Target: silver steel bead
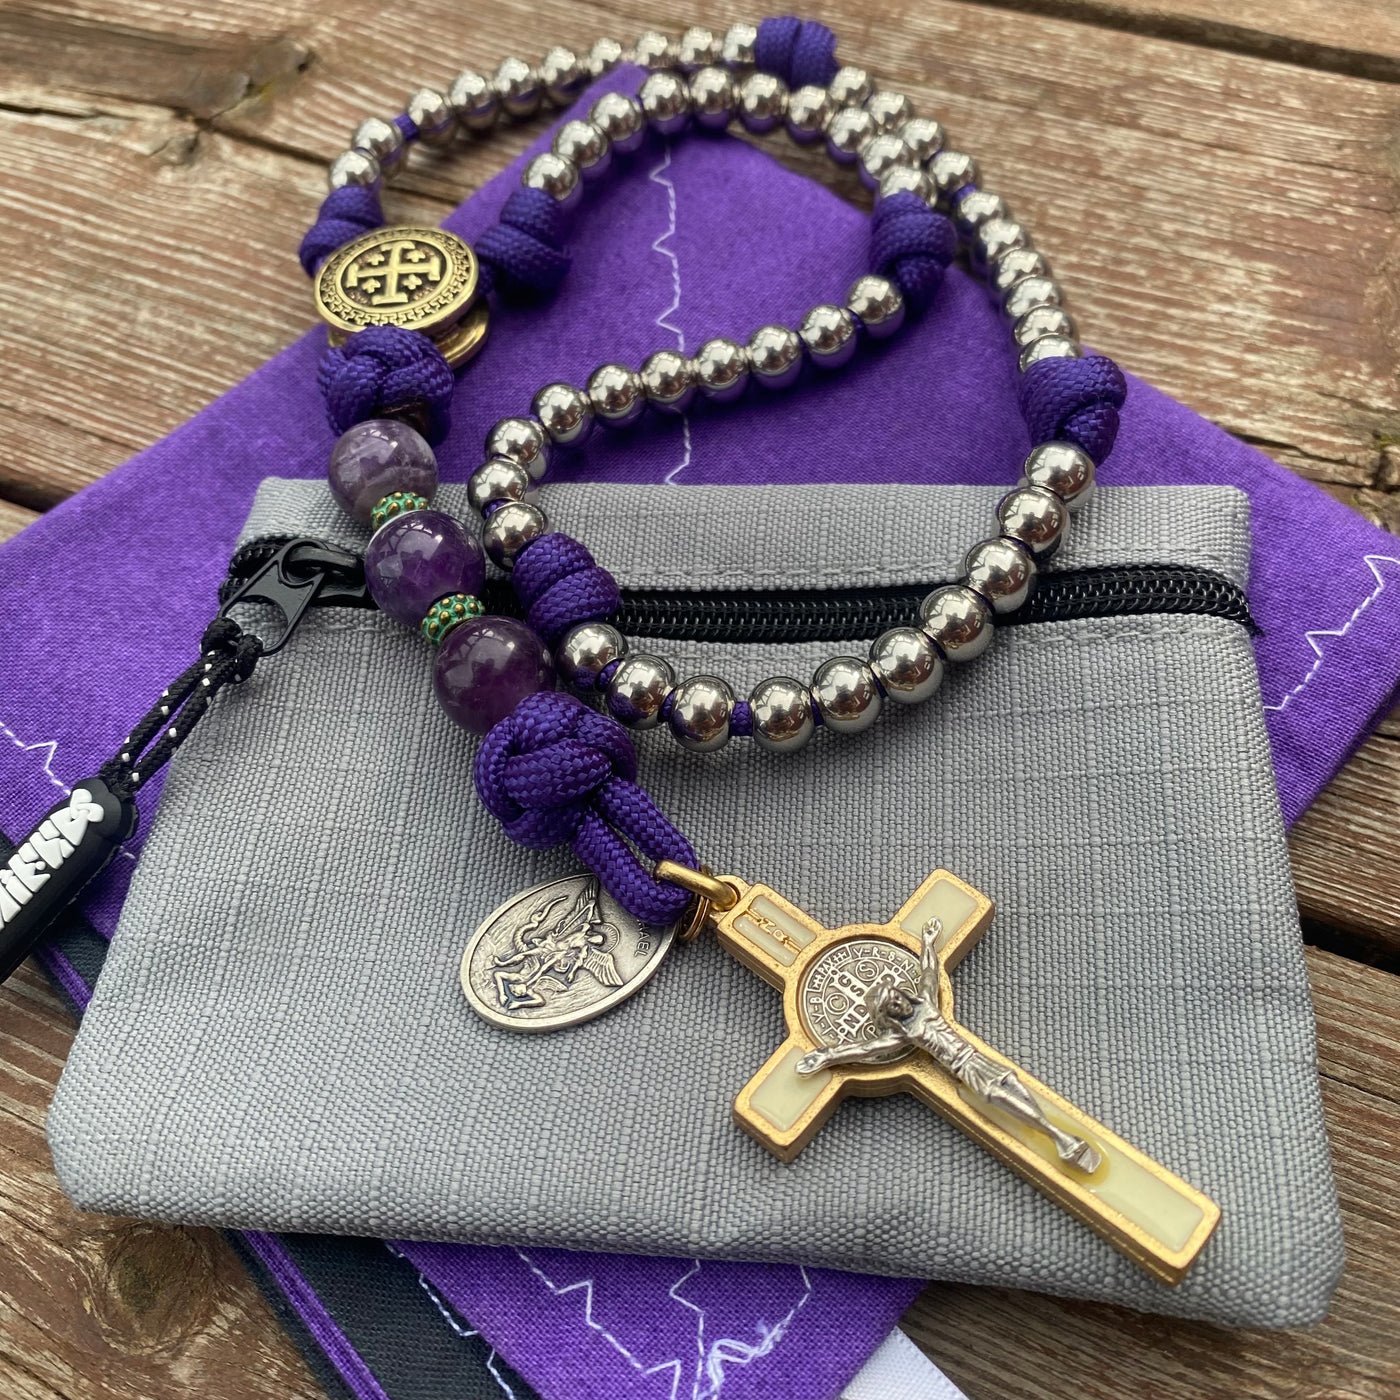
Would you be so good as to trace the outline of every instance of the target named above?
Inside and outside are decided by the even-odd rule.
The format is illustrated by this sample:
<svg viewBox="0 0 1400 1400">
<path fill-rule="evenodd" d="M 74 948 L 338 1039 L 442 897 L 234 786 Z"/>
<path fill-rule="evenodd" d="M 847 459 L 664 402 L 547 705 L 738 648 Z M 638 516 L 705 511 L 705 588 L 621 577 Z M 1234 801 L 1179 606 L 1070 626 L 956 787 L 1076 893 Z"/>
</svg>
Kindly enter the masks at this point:
<svg viewBox="0 0 1400 1400">
<path fill-rule="evenodd" d="M 749 67 L 754 65 L 757 34 L 757 28 L 751 24 L 740 22 L 730 26 L 723 38 L 721 48 L 721 60 L 728 68 Z"/>
<path fill-rule="evenodd" d="M 832 114 L 826 125 L 826 148 L 831 159 L 840 165 L 851 165 L 857 162 L 862 148 L 876 133 L 874 120 L 867 111 L 858 107 L 841 107 Z"/>
<path fill-rule="evenodd" d="M 1043 360 L 1058 358 L 1080 358 L 1084 352 L 1076 340 L 1064 336 L 1048 335 L 1033 341 L 1021 350 L 1018 363 L 1019 370 L 1023 373 L 1033 365 Z"/>
<path fill-rule="evenodd" d="M 1056 307 L 1064 303 L 1064 295 L 1054 280 L 1049 277 L 1023 277 L 1008 292 L 1001 304 L 1001 309 L 1015 322 L 1028 312 L 1038 307 Z"/>
<path fill-rule="evenodd" d="M 998 195 L 985 190 L 971 190 L 957 199 L 953 207 L 952 219 L 961 238 L 969 242 L 983 223 L 993 219 L 1005 219 L 1011 216 L 1006 202 Z"/>
<path fill-rule="evenodd" d="M 525 470 L 531 481 L 536 482 L 545 477 L 549 463 L 549 437 L 541 423 L 533 419 L 516 417 L 499 420 L 490 430 L 485 441 L 485 450 L 488 457 L 503 457 L 515 462 Z"/>
<path fill-rule="evenodd" d="M 771 131 L 785 119 L 788 89 L 781 79 L 767 73 L 755 72 L 747 76 L 739 86 L 738 99 L 738 114 L 745 129 L 754 134 L 764 134 Z"/>
<path fill-rule="evenodd" d="M 1078 334 L 1073 319 L 1062 306 L 1041 306 L 1032 309 L 1016 321 L 1013 330 L 1013 336 L 1018 346 L 1024 347 L 1045 336 L 1051 335 L 1075 340 Z"/>
<path fill-rule="evenodd" d="M 605 622 L 592 621 L 577 625 L 568 632 L 558 646 L 555 659 L 558 672 L 568 685 L 587 690 L 593 689 L 599 675 L 609 664 L 624 657 L 627 652 L 627 641 L 616 628 Z"/>
<path fill-rule="evenodd" d="M 914 105 L 906 95 L 892 91 L 880 91 L 872 94 L 865 103 L 866 110 L 870 112 L 880 130 L 893 132 L 914 117 Z"/>
<path fill-rule="evenodd" d="M 701 345 L 693 358 L 693 363 L 697 387 L 706 398 L 721 403 L 737 399 L 745 392 L 750 378 L 751 367 L 748 348 L 733 340 L 718 336 Z"/>
<path fill-rule="evenodd" d="M 961 190 L 976 183 L 979 175 L 978 162 L 971 156 L 962 152 L 944 149 L 940 151 L 929 163 L 929 172 L 934 181 L 940 206 L 944 208 L 950 207 L 953 197 Z"/>
<path fill-rule="evenodd" d="M 948 660 L 960 663 L 970 661 L 981 655 L 992 643 L 994 636 L 993 612 L 987 601 L 969 587 L 950 585 L 936 589 L 926 596 L 920 606 L 921 625 Z"/>
<path fill-rule="evenodd" d="M 790 92 L 788 100 L 785 123 L 788 136 L 797 144 L 809 144 L 821 139 L 824 133 L 825 125 L 835 108 L 827 89 L 817 85 L 806 85 Z"/>
<path fill-rule="evenodd" d="M 556 382 L 541 388 L 532 399 L 532 413 L 542 424 L 552 443 L 568 447 L 580 445 L 589 435 L 593 426 L 593 412 L 590 398 L 584 390 L 563 382 Z"/>
<path fill-rule="evenodd" d="M 672 71 L 656 71 L 649 74 L 640 88 L 638 97 L 648 122 L 655 130 L 664 135 L 677 134 L 688 125 L 690 118 L 690 97 L 688 87 L 684 79 Z"/>
<path fill-rule="evenodd" d="M 488 78 L 472 70 L 466 70 L 456 78 L 449 89 L 448 98 L 462 128 L 471 132 L 480 133 L 488 131 L 494 127 L 500 113 L 500 98 L 494 86 Z"/>
<path fill-rule="evenodd" d="M 874 673 L 868 664 L 856 657 L 838 656 L 823 662 L 815 671 L 811 687 L 812 696 L 826 727 L 838 733 L 859 733 L 870 727 L 878 719 L 882 706 L 882 698 Z"/>
<path fill-rule="evenodd" d="M 688 79 L 692 113 L 697 124 L 706 130 L 723 130 L 734 116 L 737 104 L 737 90 L 729 70 L 709 65 L 698 70 Z"/>
<path fill-rule="evenodd" d="M 688 72 L 719 62 L 722 54 L 721 40 L 710 30 L 702 26 L 692 26 L 683 33 L 677 45 L 677 58 L 682 69 Z"/>
<path fill-rule="evenodd" d="M 342 153 L 332 162 L 328 172 L 328 187 L 333 190 L 353 185 L 373 188 L 381 182 L 381 171 L 378 161 L 364 151 L 350 150 Z"/>
<path fill-rule="evenodd" d="M 946 134 L 940 123 L 931 118 L 912 117 L 899 127 L 898 133 L 912 151 L 917 162 L 924 166 L 941 150 Z"/>
<path fill-rule="evenodd" d="M 598 97 L 590 110 L 589 119 L 611 142 L 613 150 L 620 154 L 630 154 L 639 148 L 646 136 L 646 118 L 635 98 L 619 92 L 611 92 Z"/>
<path fill-rule="evenodd" d="M 997 514 L 1003 534 L 1025 546 L 1038 562 L 1051 559 L 1062 543 L 1069 525 L 1068 507 L 1056 494 L 1042 487 L 1021 486 L 1004 496 L 997 506 Z"/>
<path fill-rule="evenodd" d="M 555 134 L 552 144 L 553 153 L 576 167 L 585 180 L 598 178 L 607 172 L 611 163 L 611 144 L 605 134 L 591 122 L 575 119 L 564 123 Z"/>
<path fill-rule="evenodd" d="M 610 71 L 621 62 L 625 52 L 623 46 L 615 39 L 605 37 L 599 39 L 592 45 L 586 60 L 586 65 L 590 76 L 595 79 Z"/>
<path fill-rule="evenodd" d="M 701 675 L 689 678 L 676 686 L 673 692 L 669 723 L 673 735 L 683 748 L 696 752 L 710 752 L 723 747 L 730 739 L 730 725 L 735 701 L 733 693 L 727 683 L 715 676 Z"/>
<path fill-rule="evenodd" d="M 1041 487 L 1052 492 L 1073 509 L 1088 499 L 1093 487 L 1095 470 L 1093 460 L 1075 444 L 1062 441 L 1053 441 L 1037 445 L 1026 458 L 1022 470 L 1021 484 Z"/>
<path fill-rule="evenodd" d="M 677 60 L 676 47 L 667 36 L 657 31 L 652 30 L 642 33 L 635 42 L 633 48 L 633 60 L 638 66 L 654 70 L 666 69 L 674 66 Z"/>
<path fill-rule="evenodd" d="M 1015 219 L 987 219 L 977 230 L 972 243 L 972 260 L 975 267 L 983 272 L 992 261 L 1013 250 L 1029 248 L 1032 242 L 1029 230 Z"/>
<path fill-rule="evenodd" d="M 629 656 L 618 666 L 606 688 L 605 705 L 611 715 L 628 727 L 637 730 L 648 730 L 660 723 L 662 707 L 675 685 L 674 671 L 663 658 L 643 654 Z"/>
<path fill-rule="evenodd" d="M 362 151 L 375 158 L 386 178 L 392 178 L 397 172 L 406 153 L 403 133 L 395 123 L 376 117 L 370 117 L 361 122 L 352 134 L 349 145 L 352 149 Z"/>
<path fill-rule="evenodd" d="M 1003 300 L 1003 310 L 1010 320 L 1018 320 L 1029 311 L 1040 306 L 1058 306 L 1062 304 L 1063 298 L 1060 288 L 1050 277 L 1033 275 L 1020 279 L 1008 291 Z"/>
<path fill-rule="evenodd" d="M 563 46 L 554 46 L 547 51 L 538 65 L 538 77 L 548 101 L 557 107 L 565 107 L 576 98 L 588 81 L 589 73 L 586 66 L 573 51 Z"/>
<path fill-rule="evenodd" d="M 898 332 L 904 322 L 906 310 L 901 291 L 893 281 L 875 274 L 868 274 L 858 279 L 849 290 L 846 304 L 872 339 L 884 339 Z"/>
<path fill-rule="evenodd" d="M 750 338 L 748 345 L 749 362 L 754 377 L 761 386 L 768 389 L 781 389 L 790 386 L 800 374 L 802 361 L 802 341 L 796 332 L 780 325 L 770 324 L 756 330 Z"/>
<path fill-rule="evenodd" d="M 580 200 L 583 192 L 578 166 L 549 150 L 538 155 L 531 160 L 522 174 L 522 185 L 527 188 L 542 190 L 565 208 L 573 208 Z"/>
<path fill-rule="evenodd" d="M 990 262 L 988 272 L 989 289 L 999 298 L 1003 298 L 1016 283 L 1028 277 L 1049 277 L 1048 265 L 1043 255 L 1032 247 L 1027 246 L 1010 249 Z"/>
<path fill-rule="evenodd" d="M 966 584 L 987 599 L 996 613 L 1007 614 L 1015 611 L 1026 602 L 1034 588 L 1036 576 L 1036 565 L 1028 549 L 1016 541 L 1005 537 L 997 537 L 978 542 L 967 554 L 964 565 Z"/>
<path fill-rule="evenodd" d="M 474 471 L 468 480 L 468 496 L 471 507 L 479 513 L 484 513 L 487 507 L 496 502 L 522 500 L 531 486 L 531 480 L 523 465 L 506 457 L 491 457 Z"/>
<path fill-rule="evenodd" d="M 873 643 L 870 652 L 870 666 L 889 699 L 900 704 L 916 704 L 928 699 L 938 688 L 944 676 L 945 666 L 943 657 L 928 635 L 921 629 L 913 626 L 890 629 Z"/>
<path fill-rule="evenodd" d="M 885 172 L 879 183 L 878 197 L 883 200 L 900 193 L 909 192 L 916 194 L 922 201 L 931 202 L 933 191 L 932 182 L 925 171 L 913 165 L 896 165 Z"/>
<path fill-rule="evenodd" d="M 861 107 L 874 95 L 874 84 L 868 72 L 858 66 L 846 65 L 839 69 L 828 86 L 833 103 L 840 107 L 850 106 Z"/>
<path fill-rule="evenodd" d="M 637 372 L 622 364 L 610 363 L 599 367 L 588 377 L 587 390 L 596 420 L 606 427 L 625 427 L 635 422 L 645 410 L 647 401 L 641 377 Z"/>
<path fill-rule="evenodd" d="M 799 334 L 814 364 L 821 369 L 836 369 L 848 363 L 857 349 L 857 330 L 854 318 L 848 309 L 829 304 L 813 307 L 803 319 L 799 328 Z"/>
<path fill-rule="evenodd" d="M 541 87 L 537 73 L 531 65 L 518 57 L 508 57 L 499 65 L 493 78 L 493 84 L 500 99 L 502 108 L 506 114 L 514 118 L 521 119 L 531 116 L 538 110 L 541 100 Z"/>
<path fill-rule="evenodd" d="M 650 355 L 640 367 L 640 376 L 648 402 L 658 411 L 675 414 L 682 413 L 688 409 L 694 398 L 696 390 L 696 378 L 693 364 L 683 353 L 673 350 L 661 350 Z"/>
<path fill-rule="evenodd" d="M 894 167 L 913 165 L 912 154 L 901 138 L 891 133 L 878 133 L 860 147 L 858 172 L 861 183 L 867 188 L 873 190 L 878 189 L 882 177 Z"/>
<path fill-rule="evenodd" d="M 424 87 L 414 92 L 407 101 L 405 111 L 418 130 L 418 140 L 429 146 L 440 146 L 451 140 L 455 133 L 457 121 L 453 106 L 445 95 L 435 89 Z"/>
<path fill-rule="evenodd" d="M 499 567 L 509 570 L 520 552 L 525 546 L 549 531 L 548 521 L 543 511 L 535 504 L 519 501 L 506 504 L 495 510 L 485 522 L 482 540 L 487 556 Z"/>
<path fill-rule="evenodd" d="M 766 751 L 784 753 L 798 751 L 810 741 L 815 731 L 814 704 L 808 688 L 799 681 L 789 677 L 770 677 L 760 682 L 752 691 L 749 702 L 752 715 L 752 736 L 757 746 Z"/>
</svg>

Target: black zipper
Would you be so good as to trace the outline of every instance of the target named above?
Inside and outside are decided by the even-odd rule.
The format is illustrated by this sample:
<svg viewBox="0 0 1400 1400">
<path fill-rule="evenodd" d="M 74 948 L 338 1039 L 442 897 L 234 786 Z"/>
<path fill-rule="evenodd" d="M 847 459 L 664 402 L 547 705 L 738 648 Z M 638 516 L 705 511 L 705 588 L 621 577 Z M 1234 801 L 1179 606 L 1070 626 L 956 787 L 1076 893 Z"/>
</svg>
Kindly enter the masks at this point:
<svg viewBox="0 0 1400 1400">
<path fill-rule="evenodd" d="M 627 636 L 700 642 L 767 643 L 865 640 L 917 618 L 920 600 L 941 580 L 871 588 L 687 592 L 671 590 L 622 589 L 622 607 L 612 621 Z M 1017 613 L 997 619 L 1000 626 L 1131 615 L 1186 614 L 1219 617 L 1258 633 L 1244 593 L 1224 575 L 1203 569 L 1158 564 L 1043 572 L 1034 595 Z M 374 606 L 363 587 L 362 559 L 342 552 L 343 565 L 333 573 L 334 586 L 323 589 L 313 606 Z M 220 595 L 222 603 L 278 553 L 290 536 L 256 541 L 236 551 Z M 488 613 L 520 615 L 519 605 L 506 580 L 489 580 L 483 590 L 483 603 Z"/>
</svg>

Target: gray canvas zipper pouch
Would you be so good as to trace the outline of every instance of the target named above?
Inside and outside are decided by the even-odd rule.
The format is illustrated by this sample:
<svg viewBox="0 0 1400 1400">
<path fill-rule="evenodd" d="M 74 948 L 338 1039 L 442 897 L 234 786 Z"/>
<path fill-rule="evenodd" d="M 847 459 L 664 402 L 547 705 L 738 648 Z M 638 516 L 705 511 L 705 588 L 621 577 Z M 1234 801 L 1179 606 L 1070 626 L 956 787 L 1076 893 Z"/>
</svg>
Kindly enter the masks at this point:
<svg viewBox="0 0 1400 1400">
<path fill-rule="evenodd" d="M 424 643 L 376 611 L 331 605 L 310 611 L 289 648 L 229 695 L 176 755 L 108 960 L 50 1112 L 49 1135 L 62 1185 L 82 1207 L 185 1223 L 786 1262 L 1038 1289 L 1240 1325 L 1292 1326 L 1320 1319 L 1342 1265 L 1340 1225 L 1321 1111 L 1309 989 L 1247 625 L 1235 599 L 1247 581 L 1249 525 L 1242 492 L 1205 488 L 1106 488 L 1079 514 L 1038 620 L 1004 628 L 988 655 L 952 672 L 931 702 L 887 713 L 863 736 L 821 735 L 799 755 L 768 755 L 742 740 L 712 755 L 682 753 L 665 733 L 638 735 L 644 786 L 714 868 L 772 885 L 828 926 L 887 919 L 935 867 L 948 868 L 997 900 L 995 923 L 954 976 L 960 1018 L 979 1036 L 1217 1201 L 1224 1219 L 1190 1274 L 1175 1290 L 1154 1282 L 926 1108 L 907 1097 L 848 1101 L 793 1163 L 781 1164 L 730 1122 L 732 1098 L 784 1038 L 780 998 L 708 938 L 676 949 L 643 991 L 599 1020 L 548 1035 L 516 1036 L 477 1019 L 458 987 L 461 954 L 476 925 L 519 890 L 577 868 L 569 853 L 521 851 L 480 808 L 470 782 L 473 745 L 436 707 Z M 957 542 L 978 537 L 998 493 L 963 487 L 628 487 L 559 484 L 540 493 L 551 516 L 615 573 L 652 649 L 686 672 L 724 675 L 741 695 L 767 674 L 805 675 L 831 653 L 862 654 L 885 609 L 959 573 Z M 293 536 L 362 550 L 366 534 L 339 514 L 322 483 L 268 480 L 244 529 L 241 558 Z M 764 631 L 773 597 L 807 599 L 798 626 Z M 717 633 L 703 604 L 720 591 L 743 605 Z M 465 489 L 447 486 L 440 504 L 465 518 Z"/>
</svg>

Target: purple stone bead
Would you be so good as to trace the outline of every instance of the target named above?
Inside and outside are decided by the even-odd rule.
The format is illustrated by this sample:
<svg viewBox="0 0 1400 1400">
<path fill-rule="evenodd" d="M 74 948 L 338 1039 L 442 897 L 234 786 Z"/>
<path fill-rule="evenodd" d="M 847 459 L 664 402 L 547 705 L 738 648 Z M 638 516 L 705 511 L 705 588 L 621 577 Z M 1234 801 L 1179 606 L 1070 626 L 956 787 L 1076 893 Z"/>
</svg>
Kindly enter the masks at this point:
<svg viewBox="0 0 1400 1400">
<path fill-rule="evenodd" d="M 379 418 L 356 423 L 339 438 L 332 451 L 328 466 L 329 485 L 338 502 L 354 518 L 368 524 L 374 504 L 393 492 L 411 492 L 431 500 L 437 485 L 437 465 L 433 452 L 424 438 L 409 425 L 394 419 Z"/>
<path fill-rule="evenodd" d="M 538 691 L 555 689 L 554 660 L 542 639 L 523 622 L 508 617 L 484 616 L 459 623 L 441 643 L 434 672 L 434 690 L 447 715 L 476 735 L 482 735 L 512 711 L 520 700 Z"/>
<path fill-rule="evenodd" d="M 453 593 L 480 594 L 486 572 L 482 546 L 451 517 L 436 510 L 415 510 L 389 521 L 375 533 L 366 550 L 364 563 L 366 584 L 372 597 L 383 611 L 409 627 L 418 628 L 432 603 Z"/>
</svg>

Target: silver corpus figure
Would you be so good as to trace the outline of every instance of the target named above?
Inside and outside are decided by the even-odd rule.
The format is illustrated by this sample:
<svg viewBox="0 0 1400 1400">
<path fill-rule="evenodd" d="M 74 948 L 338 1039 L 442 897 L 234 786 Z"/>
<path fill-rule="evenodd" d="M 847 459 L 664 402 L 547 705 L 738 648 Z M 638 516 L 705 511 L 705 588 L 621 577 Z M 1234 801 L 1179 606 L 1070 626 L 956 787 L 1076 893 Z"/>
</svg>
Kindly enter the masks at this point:
<svg viewBox="0 0 1400 1400">
<path fill-rule="evenodd" d="M 978 1050 L 939 1012 L 938 997 L 941 962 L 936 945 L 943 926 L 934 918 L 925 927 L 917 999 L 886 979 L 868 989 L 864 1001 L 877 1034 L 874 1038 L 821 1048 L 804 1055 L 796 1067 L 799 1074 L 810 1075 L 834 1065 L 870 1062 L 899 1048 L 921 1048 L 982 1100 L 1048 1136 L 1061 1160 L 1089 1174 L 1100 1166 L 1102 1156 L 1088 1141 L 1064 1132 L 1049 1121 L 1014 1070 L 996 1062 Z"/>
</svg>

